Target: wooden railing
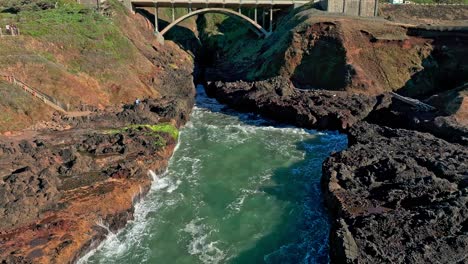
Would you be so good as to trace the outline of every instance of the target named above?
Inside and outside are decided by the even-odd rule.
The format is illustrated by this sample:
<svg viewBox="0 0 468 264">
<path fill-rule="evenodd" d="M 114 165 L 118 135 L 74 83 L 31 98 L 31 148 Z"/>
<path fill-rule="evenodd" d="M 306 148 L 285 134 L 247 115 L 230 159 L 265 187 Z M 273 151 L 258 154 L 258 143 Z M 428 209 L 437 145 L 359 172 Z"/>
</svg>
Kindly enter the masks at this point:
<svg viewBox="0 0 468 264">
<path fill-rule="evenodd" d="M 62 112 L 63 113 L 67 113 L 67 111 L 64 106 L 55 99 L 27 85 L 14 77 L 15 76 L 9 75 L 0 75 L 1 78 L 6 81 L 18 87 L 19 87 L 28 93 L 42 101 L 44 103 L 58 111 Z"/>
</svg>

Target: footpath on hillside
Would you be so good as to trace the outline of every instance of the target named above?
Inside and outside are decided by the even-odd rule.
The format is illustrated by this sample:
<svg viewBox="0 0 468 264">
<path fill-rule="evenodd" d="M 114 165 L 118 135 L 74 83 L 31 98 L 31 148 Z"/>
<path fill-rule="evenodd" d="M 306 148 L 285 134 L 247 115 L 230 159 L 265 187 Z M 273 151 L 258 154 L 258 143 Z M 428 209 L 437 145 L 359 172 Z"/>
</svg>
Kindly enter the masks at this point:
<svg viewBox="0 0 468 264">
<path fill-rule="evenodd" d="M 80 117 L 88 115 L 92 112 L 90 111 L 69 111 L 68 109 L 69 107 L 59 102 L 52 97 L 41 92 L 37 89 L 31 87 L 16 78 L 12 75 L 0 74 L 0 78 L 14 85 L 13 86 L 23 90 L 33 97 L 39 99 L 39 101 L 47 105 L 55 110 L 60 112 L 67 117 Z"/>
</svg>

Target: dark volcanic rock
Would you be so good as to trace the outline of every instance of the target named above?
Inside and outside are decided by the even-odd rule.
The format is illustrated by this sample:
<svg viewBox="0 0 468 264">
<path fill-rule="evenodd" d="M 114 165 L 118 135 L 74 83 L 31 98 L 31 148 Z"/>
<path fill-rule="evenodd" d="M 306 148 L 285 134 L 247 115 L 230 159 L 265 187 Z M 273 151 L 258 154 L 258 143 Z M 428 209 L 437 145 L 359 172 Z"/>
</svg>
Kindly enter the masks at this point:
<svg viewBox="0 0 468 264">
<path fill-rule="evenodd" d="M 377 97 L 334 91 L 295 89 L 288 80 L 279 77 L 263 81 L 253 82 L 212 83 L 207 87 L 208 94 L 240 110 L 256 112 L 273 119 L 303 127 L 323 129 L 340 129 L 348 134 L 350 149 L 334 155 L 324 162 L 322 179 L 326 202 L 332 213 L 333 225 L 330 236 L 330 254 L 332 263 L 426 263 L 430 262 L 447 263 L 464 263 L 468 246 L 468 188 L 468 149 L 464 146 L 448 142 L 431 134 L 401 129 L 406 128 L 429 132 L 453 142 L 464 143 L 466 127 L 447 123 L 451 117 L 442 115 L 438 112 L 418 112 L 406 105 L 397 103 L 385 94 Z M 378 124 L 372 125 L 363 121 L 364 119 Z"/>
<path fill-rule="evenodd" d="M 333 155 L 324 162 L 322 182 L 325 190 L 325 198 L 334 218 L 330 241 L 332 263 L 465 263 L 468 249 L 468 149 L 460 145 L 449 143 L 428 134 L 407 130 L 382 127 L 363 122 L 355 125 L 349 132 L 349 149 Z"/>
<path fill-rule="evenodd" d="M 149 163 L 155 160 L 154 156 L 161 147 L 154 144 L 155 139 L 148 129 L 123 131 L 115 134 L 104 133 L 100 134 L 95 132 L 82 134 L 73 131 L 63 132 L 52 139 L 44 137 L 40 142 L 48 147 L 38 147 L 36 142 L 24 140 L 17 142 L 4 142 L 0 138 L 0 147 L 4 152 L 13 152 L 13 154 L 5 155 L 0 155 L 0 162 L 3 174 L 0 183 L 0 211 L 2 218 L 0 229 L 8 229 L 31 221 L 40 218 L 45 212 L 56 209 L 63 194 L 62 190 L 68 190 L 96 183 L 105 180 L 109 177 L 146 177 L 146 171 L 141 168 L 142 164 Z M 175 144 L 174 140 L 169 135 L 161 134 L 167 144 Z M 136 159 L 144 163 L 135 163 Z M 63 146 L 64 142 L 67 146 Z"/>
<path fill-rule="evenodd" d="M 81 117 L 65 118 L 61 121 L 73 127 L 80 128 L 95 128 L 97 123 L 101 127 L 122 127 L 131 124 L 154 124 L 171 120 L 175 121 L 176 125 L 180 126 L 184 124 L 188 121 L 195 99 L 195 92 L 192 84 L 191 89 L 191 94 L 187 95 L 182 94 L 179 96 L 170 95 L 157 99 L 145 99 L 137 106 L 133 104 L 125 105 L 123 108 L 117 107 L 108 111 L 100 112 L 96 112 L 89 116 Z"/>
<path fill-rule="evenodd" d="M 411 106 L 394 99 L 390 107 L 371 112 L 365 120 L 371 123 L 382 125 L 389 125 L 395 128 L 401 128 L 415 130 L 430 133 L 447 141 L 461 144 L 468 145 L 468 127 L 457 121 L 454 116 L 440 111 L 419 111 Z"/>
<path fill-rule="evenodd" d="M 7 176 L 4 176 L 0 185 L 0 215 L 2 215 L 2 220 L 0 223 L 0 228 L 10 227 L 13 225 L 22 223 L 37 218 L 40 214 L 42 209 L 54 207 L 60 196 L 57 189 L 58 177 L 50 175 L 47 172 L 33 169 L 25 164 L 21 164 L 20 167 Z"/>
<path fill-rule="evenodd" d="M 252 111 L 259 112 L 265 116 L 282 122 L 289 123 L 299 126 L 308 128 L 329 129 L 335 129 L 342 130 L 348 128 L 357 122 L 363 119 L 372 111 L 388 102 L 388 96 L 384 95 L 377 97 L 360 94 L 352 94 L 345 92 L 337 91 L 315 90 L 299 90 L 294 87 L 288 79 L 281 77 L 276 77 L 265 81 L 249 82 L 240 81 L 227 83 L 223 82 L 218 82 L 212 83 L 207 86 L 207 91 L 208 95 L 215 97 L 220 101 L 229 105 L 241 111 Z"/>
<path fill-rule="evenodd" d="M 0 137 L 0 216 L 0 263 L 24 263 L 28 262 L 41 263 L 67 263 L 76 260 L 105 237 L 107 230 L 106 226 L 113 231 L 120 229 L 133 217 L 133 204 L 141 198 L 149 189 L 151 182 L 148 171 L 160 173 L 164 170 L 176 144 L 176 139 L 171 135 L 162 131 L 155 131 L 144 125 L 164 122 L 178 127 L 187 121 L 194 98 L 185 98 L 165 97 L 158 100 L 145 100 L 137 106 L 131 105 L 102 112 L 97 112 L 85 118 L 76 118 L 61 120 L 65 125 L 76 126 L 72 129 L 57 131 L 45 130 L 13 137 Z"/>
</svg>

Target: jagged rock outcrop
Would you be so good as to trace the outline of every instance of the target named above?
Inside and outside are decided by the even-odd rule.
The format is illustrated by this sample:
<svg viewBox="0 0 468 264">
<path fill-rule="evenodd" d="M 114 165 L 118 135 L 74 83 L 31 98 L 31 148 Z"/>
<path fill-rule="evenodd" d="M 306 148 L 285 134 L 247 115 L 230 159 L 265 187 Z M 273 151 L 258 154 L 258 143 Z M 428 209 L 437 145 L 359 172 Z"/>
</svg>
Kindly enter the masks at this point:
<svg viewBox="0 0 468 264">
<path fill-rule="evenodd" d="M 334 219 L 330 244 L 331 259 L 332 263 L 379 263 L 388 261 L 398 263 L 461 263 L 465 261 L 468 247 L 468 210 L 467 206 L 468 198 L 468 151 L 465 147 L 447 142 L 429 134 L 400 129 L 393 129 L 365 123 L 359 123 L 349 130 L 349 148 L 339 153 L 334 154 L 324 162 L 322 183 L 325 191 L 325 200 L 332 213 Z"/>
<path fill-rule="evenodd" d="M 65 123 L 75 122 L 75 128 L 61 131 L 53 131 L 43 130 L 29 135 L 25 134 L 14 137 L 0 137 L 0 161 L 1 165 L 0 198 L 0 211 L 3 217 L 0 226 L 0 262 L 5 263 L 45 262 L 65 263 L 75 260 L 104 239 L 109 230 L 115 231 L 123 227 L 133 216 L 133 204 L 149 190 L 152 178 L 147 171 L 152 170 L 156 173 L 163 172 L 178 140 L 171 134 L 154 130 L 147 126 L 138 126 L 138 124 L 155 124 L 163 122 L 165 126 L 179 126 L 186 122 L 192 108 L 193 98 L 172 100 L 144 100 L 139 106 L 127 106 L 116 112 L 98 113 L 86 118 L 61 121 Z"/>
<path fill-rule="evenodd" d="M 456 263 L 466 258 L 465 253 L 468 248 L 467 210 L 468 194 L 468 150 L 465 146 L 447 142 L 439 137 L 464 144 L 463 124 L 454 121 L 458 128 L 440 126 L 437 131 L 436 126 L 440 120 L 454 119 L 454 116 L 441 116 L 442 112 L 420 112 L 386 95 L 374 97 L 343 92 L 316 90 L 306 91 L 295 89 L 287 79 L 280 77 L 258 82 L 212 82 L 207 89 L 209 94 L 239 110 L 257 112 L 272 119 L 300 126 L 324 129 L 341 129 L 348 134 L 349 148 L 343 152 L 337 153 L 324 162 L 322 182 L 327 206 L 332 212 L 333 225 L 330 235 L 330 252 L 332 263 L 378 263 L 388 261 L 399 263 L 426 263 L 434 260 L 441 263 Z M 427 131 L 440 136 L 404 129 L 390 128 L 386 126 L 403 127 Z M 366 123 L 363 119 L 371 120 L 379 125 Z"/>
<path fill-rule="evenodd" d="M 393 98 L 392 102 L 389 107 L 380 109 L 371 113 L 366 120 L 372 123 L 390 126 L 396 128 L 402 128 L 431 133 L 432 134 L 447 141 L 461 144 L 467 146 L 468 144 L 468 86 L 466 85 L 461 87 L 438 94 L 436 94 L 425 100 L 425 101 L 436 108 L 432 111 L 421 111 L 414 108 L 410 105 Z"/>
<path fill-rule="evenodd" d="M 276 77 L 264 81 L 250 82 L 239 81 L 237 82 L 216 82 L 212 83 L 207 86 L 207 92 L 210 96 L 214 96 L 220 101 L 229 105 L 241 111 L 254 111 L 259 112 L 268 117 L 278 121 L 292 124 L 303 127 L 322 129 L 333 129 L 342 130 L 348 128 L 357 122 L 365 118 L 372 110 L 382 107 L 388 103 L 389 99 L 388 95 L 383 95 L 379 97 L 368 96 L 361 94 L 352 94 L 340 91 L 313 90 L 299 90 L 295 88 L 289 80 L 283 77 Z"/>
</svg>

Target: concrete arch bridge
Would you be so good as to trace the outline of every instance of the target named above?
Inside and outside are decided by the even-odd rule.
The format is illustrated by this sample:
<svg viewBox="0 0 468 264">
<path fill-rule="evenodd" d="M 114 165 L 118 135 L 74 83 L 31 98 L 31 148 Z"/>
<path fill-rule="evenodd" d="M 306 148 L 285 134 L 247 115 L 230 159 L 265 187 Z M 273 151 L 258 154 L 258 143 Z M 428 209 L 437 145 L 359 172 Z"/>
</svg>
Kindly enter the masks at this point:
<svg viewBox="0 0 468 264">
<path fill-rule="evenodd" d="M 155 19 L 154 23 L 155 27 L 155 33 L 161 41 L 165 38 L 162 37 L 172 28 L 181 22 L 191 17 L 207 13 L 220 13 L 237 19 L 243 22 L 260 37 L 268 37 L 273 30 L 273 19 L 274 12 L 283 9 L 300 6 L 309 2 L 304 0 L 125 0 L 127 6 L 133 10 L 137 8 L 154 8 Z M 161 30 L 158 24 L 158 13 L 159 8 L 171 8 L 172 12 L 172 19 L 171 23 Z M 185 7 L 188 9 L 188 13 L 181 17 L 175 18 L 175 8 Z M 253 8 L 253 16 L 248 14 L 242 14 L 242 8 Z M 268 25 L 268 31 L 264 28 Z M 261 15 L 259 16 L 258 10 L 260 10 Z M 268 20 L 264 18 L 267 16 Z"/>
</svg>

